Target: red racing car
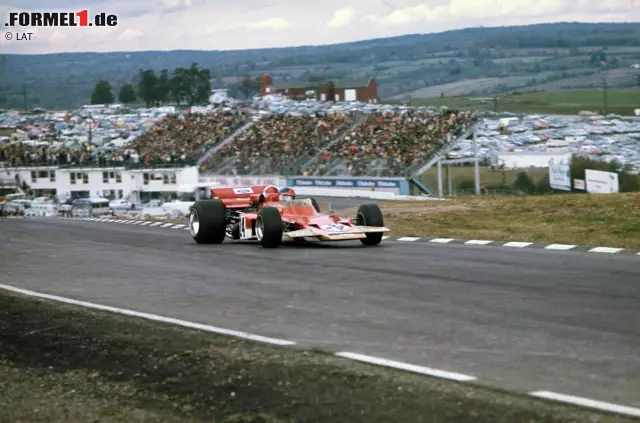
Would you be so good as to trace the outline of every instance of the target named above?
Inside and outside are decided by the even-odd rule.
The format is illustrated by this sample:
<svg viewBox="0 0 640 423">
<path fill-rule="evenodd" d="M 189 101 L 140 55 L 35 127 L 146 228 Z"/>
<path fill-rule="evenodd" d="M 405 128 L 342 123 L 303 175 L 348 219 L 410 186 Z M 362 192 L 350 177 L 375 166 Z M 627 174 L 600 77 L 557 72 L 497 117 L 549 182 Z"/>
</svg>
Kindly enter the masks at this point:
<svg viewBox="0 0 640 423">
<path fill-rule="evenodd" d="M 221 244 L 226 237 L 235 240 L 257 240 L 263 247 L 272 248 L 278 247 L 284 239 L 297 240 L 339 241 L 359 239 L 364 245 L 371 246 L 378 245 L 388 228 L 384 227 L 383 217 L 377 204 L 366 204 L 359 207 L 355 218 L 345 218 L 332 213 L 321 213 L 316 201 L 312 198 L 296 199 L 295 194 L 290 188 L 279 189 L 271 185 L 230 188 L 215 188 L 210 190 L 210 199 L 196 201 L 189 209 L 189 230 L 194 240 L 201 244 Z"/>
</svg>

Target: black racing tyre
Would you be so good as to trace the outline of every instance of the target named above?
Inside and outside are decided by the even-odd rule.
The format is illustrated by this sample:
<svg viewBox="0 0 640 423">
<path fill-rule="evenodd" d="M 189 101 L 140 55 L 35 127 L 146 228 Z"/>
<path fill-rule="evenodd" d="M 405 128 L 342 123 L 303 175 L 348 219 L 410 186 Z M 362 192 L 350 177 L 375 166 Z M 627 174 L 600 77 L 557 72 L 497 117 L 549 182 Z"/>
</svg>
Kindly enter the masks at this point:
<svg viewBox="0 0 640 423">
<path fill-rule="evenodd" d="M 226 235 L 226 207 L 218 198 L 211 200 L 201 200 L 194 203 L 190 210 L 189 219 L 189 229 L 192 236 L 195 241 L 200 244 L 219 244 L 223 242 Z"/>
<path fill-rule="evenodd" d="M 378 205 L 376 204 L 363 204 L 358 208 L 357 217 L 358 224 L 363 226 L 382 227 L 384 226 L 383 216 Z M 367 233 L 365 238 L 360 239 L 363 245 L 371 246 L 378 245 L 382 240 L 383 232 L 375 232 L 373 233 Z"/>
<path fill-rule="evenodd" d="M 255 224 L 255 230 L 256 236 L 261 245 L 266 248 L 276 248 L 281 244 L 283 235 L 284 227 L 279 209 L 272 207 L 263 207 L 259 212 Z"/>
</svg>

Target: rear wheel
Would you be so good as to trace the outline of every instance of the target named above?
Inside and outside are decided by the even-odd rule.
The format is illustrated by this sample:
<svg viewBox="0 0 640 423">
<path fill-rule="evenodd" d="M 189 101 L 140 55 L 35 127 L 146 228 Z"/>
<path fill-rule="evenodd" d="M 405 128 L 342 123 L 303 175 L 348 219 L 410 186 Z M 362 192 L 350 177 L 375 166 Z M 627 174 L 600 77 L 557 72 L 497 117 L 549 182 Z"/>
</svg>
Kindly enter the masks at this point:
<svg viewBox="0 0 640 423">
<path fill-rule="evenodd" d="M 378 205 L 376 204 L 365 204 L 358 207 L 357 218 L 358 224 L 363 226 L 382 227 L 384 226 L 383 217 Z M 364 245 L 371 246 L 378 245 L 382 240 L 383 232 L 375 232 L 373 233 L 366 233 L 366 238 L 359 239 Z"/>
<path fill-rule="evenodd" d="M 195 241 L 200 244 L 219 244 L 223 242 L 226 235 L 226 208 L 222 202 L 216 198 L 212 200 L 205 200 L 197 201 L 191 208 L 189 216 L 189 229 L 192 236 Z"/>
<path fill-rule="evenodd" d="M 264 207 L 259 212 L 255 224 L 255 230 L 256 236 L 261 245 L 266 248 L 276 248 L 281 244 L 283 235 L 284 228 L 280 212 L 277 208 L 271 207 Z"/>
</svg>

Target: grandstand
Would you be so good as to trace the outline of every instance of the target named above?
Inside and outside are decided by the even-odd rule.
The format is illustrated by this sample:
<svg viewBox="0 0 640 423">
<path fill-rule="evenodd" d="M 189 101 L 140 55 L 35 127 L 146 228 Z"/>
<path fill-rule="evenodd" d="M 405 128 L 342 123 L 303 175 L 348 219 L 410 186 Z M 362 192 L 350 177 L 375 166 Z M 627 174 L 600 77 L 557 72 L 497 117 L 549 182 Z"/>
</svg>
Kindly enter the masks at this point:
<svg viewBox="0 0 640 423">
<path fill-rule="evenodd" d="M 458 137 L 475 120 L 475 115 L 468 113 L 429 114 L 425 112 L 409 112 L 398 115 L 389 113 L 365 116 L 337 115 L 323 118 L 274 116 L 265 117 L 219 151 L 203 164 L 202 172 L 226 175 L 263 175 L 267 174 L 325 176 L 407 176 L 427 162 L 445 143 L 449 136 Z"/>
<path fill-rule="evenodd" d="M 118 148 L 87 143 L 61 143 L 56 140 L 55 131 L 46 131 L 52 125 L 44 126 L 43 135 L 36 140 L 13 141 L 0 146 L 0 161 L 4 167 L 113 168 L 124 169 L 161 169 L 191 167 L 197 166 L 202 176 L 215 175 L 259 176 L 270 175 L 290 176 L 399 177 L 411 178 L 417 170 L 423 169 L 449 141 L 456 138 L 471 127 L 476 119 L 475 113 L 449 111 L 438 113 L 426 110 L 411 109 L 376 112 L 364 114 L 346 111 L 308 115 L 296 115 L 289 113 L 272 113 L 259 116 L 242 109 L 228 108 L 199 113 L 170 114 L 154 121 L 150 127 Z M 51 182 L 56 183 L 51 169 L 40 169 Z"/>
</svg>

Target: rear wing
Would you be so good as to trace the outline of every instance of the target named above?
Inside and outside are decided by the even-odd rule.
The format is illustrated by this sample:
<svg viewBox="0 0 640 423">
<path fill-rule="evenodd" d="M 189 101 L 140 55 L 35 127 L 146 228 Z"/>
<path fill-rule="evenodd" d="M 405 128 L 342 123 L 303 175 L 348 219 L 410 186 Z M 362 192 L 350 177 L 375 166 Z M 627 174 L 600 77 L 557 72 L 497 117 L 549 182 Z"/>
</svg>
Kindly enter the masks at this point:
<svg viewBox="0 0 640 423">
<path fill-rule="evenodd" d="M 268 185 L 260 185 L 258 186 L 237 187 L 229 188 L 213 188 L 210 190 L 211 198 L 216 198 L 221 200 L 227 208 L 240 209 L 250 208 L 251 207 L 260 200 L 260 197 Z"/>
</svg>

